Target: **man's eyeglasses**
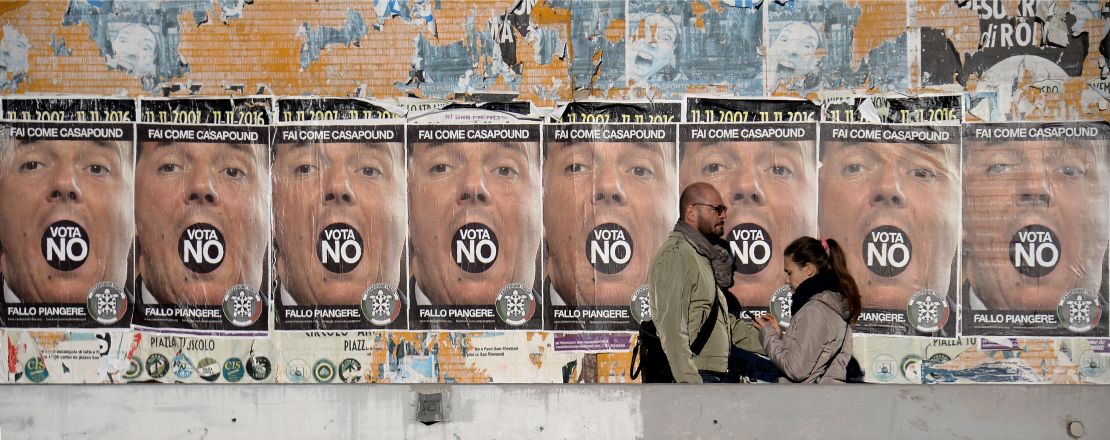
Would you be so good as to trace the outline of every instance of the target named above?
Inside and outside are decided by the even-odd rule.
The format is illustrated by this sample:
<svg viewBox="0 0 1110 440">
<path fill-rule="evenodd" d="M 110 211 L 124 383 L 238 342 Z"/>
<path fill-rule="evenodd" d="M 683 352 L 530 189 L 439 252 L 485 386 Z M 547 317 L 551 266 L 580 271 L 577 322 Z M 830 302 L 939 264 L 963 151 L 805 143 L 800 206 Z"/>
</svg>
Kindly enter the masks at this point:
<svg viewBox="0 0 1110 440">
<path fill-rule="evenodd" d="M 717 215 L 721 215 L 727 212 L 727 206 L 723 205 L 713 205 L 701 203 L 693 203 L 693 205 L 698 206 L 698 205 L 710 207 Z"/>
</svg>

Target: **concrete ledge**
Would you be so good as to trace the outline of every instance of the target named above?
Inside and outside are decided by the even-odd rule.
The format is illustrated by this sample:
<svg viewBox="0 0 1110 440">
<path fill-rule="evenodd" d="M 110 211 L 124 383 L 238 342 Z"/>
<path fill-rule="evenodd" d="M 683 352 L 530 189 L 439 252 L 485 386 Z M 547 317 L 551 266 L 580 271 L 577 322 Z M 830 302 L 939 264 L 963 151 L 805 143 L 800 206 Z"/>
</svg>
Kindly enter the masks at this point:
<svg viewBox="0 0 1110 440">
<path fill-rule="evenodd" d="M 471 439 L 506 438 L 652 439 L 661 438 L 895 438 L 906 439 L 969 438 L 1005 438 L 1068 439 L 1068 422 L 1079 421 L 1085 432 L 1084 439 L 1110 438 L 1110 387 L 1091 386 L 1015 385 L 909 386 L 850 385 L 836 386 L 766 385 L 233 385 L 214 386 L 133 384 L 122 386 L 70 385 L 0 386 L 0 439 L 29 438 L 117 439 L 192 438 L 434 438 Z M 439 395 L 446 421 L 426 425 L 415 420 L 420 415 L 427 416 L 416 403 L 418 394 Z"/>
</svg>

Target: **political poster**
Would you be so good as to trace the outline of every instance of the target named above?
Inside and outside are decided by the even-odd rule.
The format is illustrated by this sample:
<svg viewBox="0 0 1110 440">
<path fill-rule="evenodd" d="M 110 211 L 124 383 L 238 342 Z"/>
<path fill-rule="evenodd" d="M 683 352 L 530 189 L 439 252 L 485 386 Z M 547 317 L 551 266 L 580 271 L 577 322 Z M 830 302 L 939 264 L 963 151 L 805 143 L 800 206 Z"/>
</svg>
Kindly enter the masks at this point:
<svg viewBox="0 0 1110 440">
<path fill-rule="evenodd" d="M 271 194 L 269 124 L 272 116 L 271 99 L 241 99 L 157 99 L 140 101 L 141 122 L 137 127 L 135 222 L 137 245 L 137 308 L 133 326 L 139 329 L 215 335 L 265 335 L 269 327 L 270 290 Z"/>
<path fill-rule="evenodd" d="M 969 124 L 965 126 L 963 239 L 964 243 L 963 332 L 970 335 L 1107 337 L 1107 262 L 1110 227 L 1110 191 L 1107 186 L 1107 174 L 1110 169 L 1110 124 L 1104 121 L 1089 122 Z"/>
<path fill-rule="evenodd" d="M 70 329 L 128 328 L 134 308 L 133 262 L 134 196 L 133 159 L 135 100 L 102 98 L 42 98 L 5 98 L 0 147 L 0 274 L 4 291 L 0 303 L 0 326 L 9 328 Z"/>
<path fill-rule="evenodd" d="M 789 326 L 791 289 L 785 280 L 783 251 L 790 242 L 799 237 L 817 235 L 817 124 L 812 122 L 781 122 L 777 123 L 746 123 L 682 124 L 680 131 L 680 188 L 699 182 L 712 184 L 721 195 L 727 209 L 720 245 L 728 249 L 734 261 L 733 280 L 729 312 L 738 315 L 744 310 L 756 315 L 773 312 L 780 321 Z"/>
<path fill-rule="evenodd" d="M 472 329 L 539 329 L 542 324 L 542 299 L 540 295 L 540 248 L 542 236 L 540 124 L 512 121 L 515 117 L 506 113 L 474 109 L 460 109 L 434 115 L 441 123 L 414 123 L 407 126 L 410 266 L 410 326 L 415 329 L 467 330 Z"/>
<path fill-rule="evenodd" d="M 820 237 L 835 240 L 844 252 L 848 269 L 860 289 L 863 311 L 853 328 L 855 332 L 909 336 L 956 337 L 957 283 L 960 221 L 960 131 L 958 126 L 949 124 L 914 125 L 829 123 L 821 125 L 818 215 Z"/>
<path fill-rule="evenodd" d="M 636 330 L 639 322 L 650 319 L 648 276 L 652 260 L 678 217 L 678 201 L 675 124 L 596 123 L 592 124 L 550 124 L 545 127 L 544 164 L 545 298 L 548 302 L 547 328 L 555 330 L 619 331 Z M 624 104 L 604 104 L 608 111 L 595 114 L 603 120 L 625 121 L 628 114 L 633 119 L 674 121 L 681 117 L 680 106 L 656 108 Z M 567 105 L 567 111 L 575 111 L 575 106 Z"/>
</svg>

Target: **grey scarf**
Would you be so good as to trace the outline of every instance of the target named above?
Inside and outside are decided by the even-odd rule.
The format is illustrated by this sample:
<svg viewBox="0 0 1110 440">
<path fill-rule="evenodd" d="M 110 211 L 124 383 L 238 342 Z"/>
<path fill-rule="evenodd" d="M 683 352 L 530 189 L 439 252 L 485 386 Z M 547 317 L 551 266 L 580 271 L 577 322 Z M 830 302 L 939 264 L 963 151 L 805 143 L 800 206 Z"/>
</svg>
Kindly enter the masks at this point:
<svg viewBox="0 0 1110 440">
<path fill-rule="evenodd" d="M 723 245 L 711 242 L 710 238 L 703 235 L 698 230 L 679 219 L 673 230 L 681 233 L 694 244 L 695 250 L 710 261 L 713 271 L 716 284 L 724 291 L 733 285 L 733 258 Z M 718 238 L 712 241 L 724 243 Z"/>
</svg>

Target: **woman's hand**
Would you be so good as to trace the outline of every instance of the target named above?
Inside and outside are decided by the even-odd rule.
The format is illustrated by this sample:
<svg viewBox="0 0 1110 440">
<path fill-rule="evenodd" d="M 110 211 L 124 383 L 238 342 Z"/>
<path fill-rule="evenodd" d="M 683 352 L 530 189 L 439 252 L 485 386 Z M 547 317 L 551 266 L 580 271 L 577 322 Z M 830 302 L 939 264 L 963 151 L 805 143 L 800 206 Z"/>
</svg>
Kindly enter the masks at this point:
<svg viewBox="0 0 1110 440">
<path fill-rule="evenodd" d="M 772 314 L 768 313 L 757 317 L 753 320 L 753 324 L 756 329 L 762 330 L 765 326 L 777 333 L 781 333 L 781 329 L 777 320 Z"/>
</svg>

